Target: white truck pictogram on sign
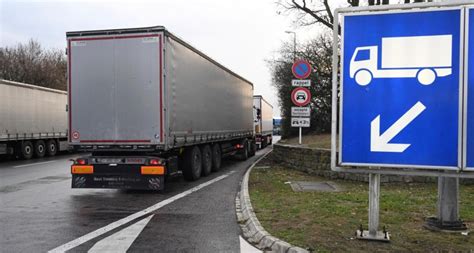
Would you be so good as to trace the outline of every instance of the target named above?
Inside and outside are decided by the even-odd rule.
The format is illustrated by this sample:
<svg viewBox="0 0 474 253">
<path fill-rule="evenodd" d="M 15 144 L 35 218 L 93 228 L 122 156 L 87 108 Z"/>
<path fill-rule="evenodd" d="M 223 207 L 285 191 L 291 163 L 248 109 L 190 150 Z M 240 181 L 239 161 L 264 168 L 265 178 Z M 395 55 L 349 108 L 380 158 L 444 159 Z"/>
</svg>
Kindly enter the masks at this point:
<svg viewBox="0 0 474 253">
<path fill-rule="evenodd" d="M 442 77 L 452 75 L 452 35 L 434 35 L 431 36 L 386 37 L 382 38 L 381 53 L 381 68 L 379 68 L 378 59 L 378 46 L 369 46 L 357 47 L 352 56 L 350 64 L 350 77 L 355 79 L 356 83 L 362 86 L 369 85 L 373 78 L 417 78 L 418 82 L 424 85 L 429 85 L 433 83 L 437 77 Z"/>
</svg>

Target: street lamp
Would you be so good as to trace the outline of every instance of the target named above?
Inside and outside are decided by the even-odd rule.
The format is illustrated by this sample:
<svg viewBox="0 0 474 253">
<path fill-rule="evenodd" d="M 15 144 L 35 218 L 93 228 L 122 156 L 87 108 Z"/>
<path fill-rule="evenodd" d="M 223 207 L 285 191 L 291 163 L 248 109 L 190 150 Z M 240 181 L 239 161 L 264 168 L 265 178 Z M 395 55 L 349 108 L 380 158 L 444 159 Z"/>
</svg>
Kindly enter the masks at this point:
<svg viewBox="0 0 474 253">
<path fill-rule="evenodd" d="M 294 59 L 293 59 L 295 62 L 296 58 L 296 32 L 292 31 L 285 31 L 285 33 L 292 34 L 293 34 L 293 44 L 294 48 L 293 51 Z"/>
</svg>

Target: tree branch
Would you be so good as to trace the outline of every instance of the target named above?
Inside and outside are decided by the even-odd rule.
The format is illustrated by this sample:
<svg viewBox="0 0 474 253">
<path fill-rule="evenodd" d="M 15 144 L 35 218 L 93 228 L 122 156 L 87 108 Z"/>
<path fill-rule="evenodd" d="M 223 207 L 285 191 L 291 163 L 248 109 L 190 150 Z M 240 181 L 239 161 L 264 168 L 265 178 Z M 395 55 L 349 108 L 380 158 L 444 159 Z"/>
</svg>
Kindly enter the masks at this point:
<svg viewBox="0 0 474 253">
<path fill-rule="evenodd" d="M 306 6 L 306 2 L 307 1 L 303 0 L 303 5 L 301 5 L 294 0 L 292 0 L 293 5 L 297 8 L 312 16 L 314 18 L 319 22 L 331 29 L 333 29 L 333 27 L 332 23 L 329 22 L 315 13 L 310 9 Z"/>
</svg>

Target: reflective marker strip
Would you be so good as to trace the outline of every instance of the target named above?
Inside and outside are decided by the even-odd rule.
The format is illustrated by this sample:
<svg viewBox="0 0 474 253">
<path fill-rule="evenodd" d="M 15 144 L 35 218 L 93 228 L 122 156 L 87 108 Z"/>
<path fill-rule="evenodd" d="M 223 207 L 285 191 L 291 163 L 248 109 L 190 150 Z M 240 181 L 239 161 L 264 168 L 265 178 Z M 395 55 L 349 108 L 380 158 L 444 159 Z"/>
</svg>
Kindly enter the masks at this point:
<svg viewBox="0 0 474 253">
<path fill-rule="evenodd" d="M 72 165 L 71 168 L 71 173 L 74 174 L 93 174 L 94 170 L 93 166 L 91 165 Z"/>
<path fill-rule="evenodd" d="M 165 170 L 164 166 L 141 166 L 141 174 L 146 175 L 164 175 L 165 171 Z"/>
</svg>

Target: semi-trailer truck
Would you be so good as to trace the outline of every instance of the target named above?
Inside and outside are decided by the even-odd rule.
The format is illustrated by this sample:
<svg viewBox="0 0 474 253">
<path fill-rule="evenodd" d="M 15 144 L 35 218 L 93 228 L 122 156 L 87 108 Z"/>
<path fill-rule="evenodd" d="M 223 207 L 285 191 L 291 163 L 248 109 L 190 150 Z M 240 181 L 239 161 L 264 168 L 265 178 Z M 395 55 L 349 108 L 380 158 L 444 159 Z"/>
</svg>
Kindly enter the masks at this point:
<svg viewBox="0 0 474 253">
<path fill-rule="evenodd" d="M 0 155 L 13 155 L 25 159 L 29 159 L 35 156 L 39 158 L 46 156 L 52 156 L 56 155 L 58 151 L 68 150 L 67 133 L 67 114 L 66 110 L 67 100 L 67 92 L 23 83 L 0 79 Z"/>
<path fill-rule="evenodd" d="M 192 181 L 221 169 L 221 159 L 226 156 L 235 156 L 243 160 L 255 154 L 255 140 L 252 113 L 253 84 L 217 62 L 171 33 L 161 25 L 155 27 L 67 32 L 69 108 L 69 143 L 77 150 L 87 151 L 92 154 L 74 160 L 71 168 L 73 188 L 110 188 L 160 190 L 164 188 L 165 177 L 182 173 L 185 179 Z"/>
<path fill-rule="evenodd" d="M 255 95 L 253 98 L 254 116 L 254 120 L 255 138 L 256 144 L 259 149 L 265 148 L 268 145 L 272 145 L 273 125 L 273 109 L 272 105 L 265 100 L 261 95 Z"/>
</svg>

